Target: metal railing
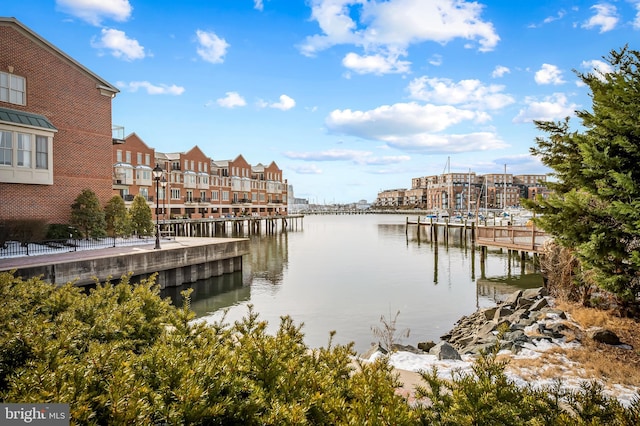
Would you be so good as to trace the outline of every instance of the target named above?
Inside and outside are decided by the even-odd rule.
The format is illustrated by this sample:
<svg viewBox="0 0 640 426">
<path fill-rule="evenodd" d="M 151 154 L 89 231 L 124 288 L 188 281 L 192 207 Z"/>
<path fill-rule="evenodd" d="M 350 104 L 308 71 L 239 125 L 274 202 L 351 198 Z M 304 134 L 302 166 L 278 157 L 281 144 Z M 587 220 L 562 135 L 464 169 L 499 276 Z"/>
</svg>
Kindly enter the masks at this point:
<svg viewBox="0 0 640 426">
<path fill-rule="evenodd" d="M 155 243 L 155 236 L 134 237 L 125 238 L 114 238 L 110 237 L 99 239 L 66 239 L 46 240 L 35 242 L 24 243 L 13 241 L 8 241 L 0 246 L 0 258 L 11 257 L 61 253 L 112 247 L 138 245 L 150 244 Z"/>
</svg>

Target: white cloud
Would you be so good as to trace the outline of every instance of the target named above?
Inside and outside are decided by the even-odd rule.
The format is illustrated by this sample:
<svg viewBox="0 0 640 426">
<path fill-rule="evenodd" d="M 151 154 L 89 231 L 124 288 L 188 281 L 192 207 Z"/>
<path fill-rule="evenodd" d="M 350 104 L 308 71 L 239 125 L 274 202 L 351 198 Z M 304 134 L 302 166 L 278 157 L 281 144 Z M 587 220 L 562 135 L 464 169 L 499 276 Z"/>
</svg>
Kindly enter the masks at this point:
<svg viewBox="0 0 640 426">
<path fill-rule="evenodd" d="M 634 6 L 636 10 L 636 14 L 634 19 L 633 22 L 633 28 L 637 30 L 640 29 L 640 1 L 638 0 L 634 0 Z"/>
<path fill-rule="evenodd" d="M 504 66 L 498 65 L 494 70 L 491 75 L 494 78 L 498 78 L 502 77 L 506 74 L 510 73 L 511 72 L 509 68 Z"/>
<path fill-rule="evenodd" d="M 296 106 L 295 105 L 295 100 L 288 96 L 284 94 L 279 97 L 279 102 L 273 103 L 269 105 L 269 107 L 277 109 L 284 111 L 291 109 Z"/>
<path fill-rule="evenodd" d="M 305 165 L 295 166 L 291 166 L 287 168 L 290 169 L 299 174 L 322 174 L 323 170 L 317 167 L 316 165 L 312 164 L 303 164 Z"/>
<path fill-rule="evenodd" d="M 539 100 L 535 97 L 527 97 L 525 100 L 526 107 L 520 110 L 518 114 L 513 121 L 517 123 L 528 122 L 532 122 L 533 120 L 546 121 L 560 120 L 570 116 L 574 116 L 578 105 L 571 103 L 569 105 L 566 95 L 560 93 L 556 93 Z"/>
<path fill-rule="evenodd" d="M 263 2 L 262 0 L 254 0 L 254 9 L 258 10 L 263 11 L 264 7 Z"/>
<path fill-rule="evenodd" d="M 442 65 L 443 61 L 442 55 L 436 54 L 434 54 L 428 61 L 428 63 L 434 66 L 438 66 Z"/>
<path fill-rule="evenodd" d="M 605 75 L 613 72 L 614 71 L 613 67 L 609 64 L 603 61 L 599 60 L 592 60 L 588 61 L 582 61 L 581 66 L 589 73 L 593 73 L 601 79 L 603 80 Z"/>
<path fill-rule="evenodd" d="M 541 69 L 536 72 L 534 78 L 536 83 L 542 85 L 551 84 L 558 85 L 566 82 L 562 79 L 562 72 L 557 66 L 544 63 Z"/>
<path fill-rule="evenodd" d="M 92 40 L 92 47 L 97 48 L 102 48 L 110 50 L 113 56 L 119 58 L 129 61 L 137 59 L 141 59 L 145 57 L 144 47 L 139 44 L 137 40 L 128 38 L 124 32 L 119 30 L 104 28 L 101 31 L 101 39 L 98 41 Z"/>
<path fill-rule="evenodd" d="M 385 105 L 369 111 L 333 110 L 326 119 L 327 128 L 336 133 L 349 134 L 368 139 L 385 141 L 390 137 L 394 137 L 398 135 L 410 135 L 428 132 L 438 132 L 463 121 L 484 121 L 488 117 L 484 114 L 457 108 L 449 105 L 437 106 L 429 104 L 423 106 L 414 102 L 410 103 L 399 103 L 392 105 Z"/>
<path fill-rule="evenodd" d="M 500 85 L 484 85 L 478 80 L 462 80 L 456 83 L 449 79 L 441 78 L 429 78 L 425 76 L 413 80 L 408 87 L 411 98 L 424 101 L 442 104 L 459 105 L 468 108 L 490 109 L 491 110 L 500 109 L 516 101 L 509 95 L 502 93 L 504 86 Z"/>
<path fill-rule="evenodd" d="M 90 0 L 56 0 L 56 4 L 59 9 L 64 12 L 77 17 L 93 25 L 99 26 L 103 19 L 112 19 L 118 22 L 123 22 L 130 18 L 132 8 L 128 0 L 112 0 L 108 1 Z"/>
<path fill-rule="evenodd" d="M 236 92 L 226 92 L 226 97 L 217 99 L 217 104 L 224 108 L 228 108 L 233 109 L 231 108 L 246 106 L 246 100 Z"/>
<path fill-rule="evenodd" d="M 200 57 L 207 62 L 216 63 L 222 63 L 227 50 L 230 46 L 225 40 L 217 36 L 214 32 L 209 32 L 200 30 L 196 30 L 196 34 L 199 45 L 197 52 Z"/>
<path fill-rule="evenodd" d="M 490 132 L 476 132 L 467 134 L 452 134 L 440 135 L 424 133 L 404 138 L 390 138 L 386 143 L 394 148 L 409 152 L 434 154 L 439 153 L 457 153 L 501 149 L 509 146 L 495 134 Z"/>
<path fill-rule="evenodd" d="M 349 44 L 362 47 L 364 51 L 363 57 L 379 55 L 388 56 L 384 51 L 402 55 L 410 44 L 432 41 L 443 44 L 459 38 L 467 40 L 469 47 L 476 47 L 481 51 L 489 51 L 494 49 L 500 39 L 491 23 L 481 20 L 482 7 L 479 3 L 459 0 L 390 0 L 386 1 L 338 0 L 311 0 L 311 19 L 317 21 L 322 33 L 307 37 L 300 47 L 301 52 L 308 56 L 313 56 L 318 52 L 336 45 Z M 393 66 L 390 70 L 398 71 Z"/>
<path fill-rule="evenodd" d="M 399 156 L 390 156 L 374 157 L 372 152 L 367 151 L 332 149 L 330 150 L 315 152 L 285 152 L 284 154 L 287 158 L 305 161 L 349 161 L 355 164 L 366 165 L 386 165 L 399 163 L 409 161 L 411 158 L 405 155 Z"/>
<path fill-rule="evenodd" d="M 132 92 L 136 92 L 140 89 L 144 89 L 148 94 L 153 95 L 181 95 L 185 91 L 184 87 L 179 86 L 175 85 L 167 85 L 163 84 L 155 85 L 147 81 L 136 81 L 127 83 L 123 82 L 118 82 L 117 86 L 123 89 L 126 89 Z"/>
<path fill-rule="evenodd" d="M 287 158 L 308 161 L 356 161 L 363 157 L 370 156 L 373 154 L 368 151 L 349 150 L 337 149 L 328 150 L 319 152 L 285 152 L 284 154 Z"/>
<path fill-rule="evenodd" d="M 582 25 L 583 28 L 592 29 L 598 27 L 600 28 L 600 34 L 614 29 L 619 20 L 616 7 L 607 3 L 600 3 L 591 7 L 591 9 L 595 10 L 595 15 Z"/>
<path fill-rule="evenodd" d="M 545 18 L 543 22 L 546 24 L 550 23 L 554 21 L 562 19 L 566 14 L 567 13 L 563 10 L 560 10 L 557 14 L 556 16 L 550 16 L 546 18 Z"/>
<path fill-rule="evenodd" d="M 384 56 L 380 54 L 368 55 L 362 56 L 352 52 L 347 54 L 343 59 L 342 64 L 347 68 L 359 74 L 363 74 L 372 73 L 378 75 L 393 73 L 408 73 L 411 62 L 406 61 L 399 61 L 397 55 L 390 55 Z"/>
</svg>

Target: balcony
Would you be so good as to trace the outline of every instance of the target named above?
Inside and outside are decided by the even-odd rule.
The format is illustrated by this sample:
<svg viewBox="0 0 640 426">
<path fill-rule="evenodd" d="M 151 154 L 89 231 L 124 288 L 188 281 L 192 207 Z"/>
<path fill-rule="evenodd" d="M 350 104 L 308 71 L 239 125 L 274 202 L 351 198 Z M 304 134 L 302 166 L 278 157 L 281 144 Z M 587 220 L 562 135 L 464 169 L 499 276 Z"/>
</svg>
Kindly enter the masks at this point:
<svg viewBox="0 0 640 426">
<path fill-rule="evenodd" d="M 132 194 L 127 194 L 125 195 L 124 196 L 124 201 L 129 202 L 133 201 L 136 195 Z M 145 196 L 141 194 L 138 195 L 140 195 L 148 202 L 153 202 L 155 198 L 156 197 L 150 196 Z"/>
<path fill-rule="evenodd" d="M 212 199 L 204 197 L 206 198 L 195 198 L 195 201 L 199 204 L 208 204 L 212 201 L 210 200 Z"/>
<path fill-rule="evenodd" d="M 240 199 L 234 200 L 233 199 L 232 204 L 251 204 L 252 202 L 252 200 L 247 198 L 242 198 L 244 199 Z"/>
</svg>

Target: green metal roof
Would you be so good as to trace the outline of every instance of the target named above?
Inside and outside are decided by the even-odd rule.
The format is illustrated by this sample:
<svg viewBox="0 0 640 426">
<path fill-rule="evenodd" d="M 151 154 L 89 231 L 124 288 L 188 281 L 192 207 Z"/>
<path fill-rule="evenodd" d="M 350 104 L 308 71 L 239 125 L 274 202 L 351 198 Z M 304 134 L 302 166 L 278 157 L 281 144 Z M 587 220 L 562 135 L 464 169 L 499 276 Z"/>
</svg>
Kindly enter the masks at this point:
<svg viewBox="0 0 640 426">
<path fill-rule="evenodd" d="M 45 116 L 21 111 L 10 109 L 0 107 L 0 122 L 5 122 L 42 128 L 50 130 L 57 131 L 55 127 Z"/>
</svg>

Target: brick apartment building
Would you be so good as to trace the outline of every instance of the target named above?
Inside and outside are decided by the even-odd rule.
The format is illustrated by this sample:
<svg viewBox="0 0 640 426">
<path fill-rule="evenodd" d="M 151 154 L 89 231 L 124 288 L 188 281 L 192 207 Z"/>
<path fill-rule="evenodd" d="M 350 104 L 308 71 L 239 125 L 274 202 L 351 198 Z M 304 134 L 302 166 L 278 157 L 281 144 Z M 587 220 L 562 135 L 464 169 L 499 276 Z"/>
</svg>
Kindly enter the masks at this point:
<svg viewBox="0 0 640 426">
<path fill-rule="evenodd" d="M 276 163 L 272 161 L 267 167 L 259 163 L 252 167 L 241 154 L 232 160 L 214 160 L 209 157 L 197 146 L 185 152 L 169 153 L 157 152 L 151 148 L 136 134 L 132 133 L 118 143 L 113 145 L 113 192 L 123 197 L 125 204 L 130 205 L 136 195 L 142 195 L 148 202 L 154 213 L 157 205 L 159 218 L 165 219 L 183 217 L 195 219 L 246 215 L 257 216 L 268 216 L 288 213 L 288 184 Z M 162 185 L 157 186 L 151 171 L 157 164 L 162 170 L 164 181 Z"/>
<path fill-rule="evenodd" d="M 16 219 L 38 219 L 50 223 L 69 223 L 73 200 L 86 188 L 93 190 L 104 205 L 112 195 L 112 127 L 111 116 L 112 100 L 119 90 L 89 70 L 15 19 L 0 17 L 0 221 Z"/>
<path fill-rule="evenodd" d="M 454 210 L 462 212 L 474 211 L 478 208 L 501 209 L 520 206 L 520 199 L 525 198 L 531 199 L 538 195 L 547 196 L 549 191 L 546 185 L 546 175 L 531 174 L 517 175 L 501 173 L 478 175 L 474 172 L 466 173 L 449 173 L 413 178 L 411 189 L 393 189 L 382 191 L 378 194 L 374 206 L 378 208 L 418 208 L 428 210 Z"/>
</svg>

